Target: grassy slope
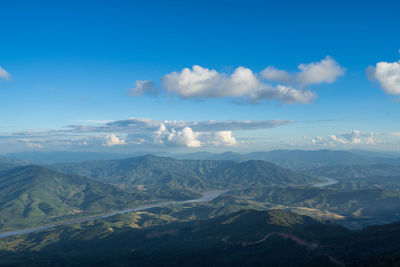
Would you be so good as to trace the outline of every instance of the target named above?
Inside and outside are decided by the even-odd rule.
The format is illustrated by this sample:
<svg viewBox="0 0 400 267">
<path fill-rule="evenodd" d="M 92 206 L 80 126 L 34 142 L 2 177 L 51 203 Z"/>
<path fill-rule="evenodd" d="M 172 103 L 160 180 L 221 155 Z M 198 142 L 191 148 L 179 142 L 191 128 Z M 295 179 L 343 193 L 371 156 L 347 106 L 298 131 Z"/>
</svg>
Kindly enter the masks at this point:
<svg viewBox="0 0 400 267">
<path fill-rule="evenodd" d="M 117 209 L 128 206 L 133 206 L 145 198 L 139 194 L 129 194 L 112 185 L 91 179 L 74 175 L 67 175 L 35 165 L 28 165 L 30 166 L 21 167 L 0 173 L 0 229 L 3 231 L 13 228 L 21 228 L 29 226 L 53 222 L 64 218 L 65 219 L 72 215 L 88 214 Z"/>
</svg>

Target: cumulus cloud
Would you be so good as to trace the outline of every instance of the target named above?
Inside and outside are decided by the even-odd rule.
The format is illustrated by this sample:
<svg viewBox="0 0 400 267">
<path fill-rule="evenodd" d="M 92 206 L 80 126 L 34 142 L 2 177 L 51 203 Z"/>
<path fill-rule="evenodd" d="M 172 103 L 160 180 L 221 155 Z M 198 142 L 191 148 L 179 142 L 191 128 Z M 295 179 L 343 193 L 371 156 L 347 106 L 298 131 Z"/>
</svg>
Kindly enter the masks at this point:
<svg viewBox="0 0 400 267">
<path fill-rule="evenodd" d="M 76 134 L 81 133 L 95 133 L 104 132 L 108 133 L 113 132 L 128 134 L 124 141 L 127 144 L 158 144 L 170 146 L 191 147 L 199 147 L 204 145 L 223 146 L 234 146 L 239 144 L 233 135 L 232 131 L 239 130 L 248 130 L 267 129 L 292 124 L 294 121 L 276 120 L 272 120 L 252 121 L 248 120 L 234 121 L 171 121 L 167 120 L 161 121 L 142 118 L 132 118 L 125 120 L 110 121 L 103 123 L 98 123 L 94 125 L 71 125 L 69 131 Z M 108 139 L 117 140 L 112 138 L 108 134 Z M 111 145 L 115 142 L 108 141 Z"/>
<path fill-rule="evenodd" d="M 339 145 L 374 145 L 381 144 L 384 142 L 381 138 L 377 138 L 378 136 L 382 136 L 385 134 L 373 132 L 362 132 L 358 130 L 355 130 L 337 135 L 333 134 L 329 135 L 325 138 L 320 136 L 315 137 L 310 140 L 315 145 L 321 145 L 326 146 L 335 147 Z"/>
<path fill-rule="evenodd" d="M 388 94 L 395 95 L 400 95 L 400 61 L 396 62 L 378 62 L 375 67 L 371 66 L 367 67 L 367 75 L 369 79 L 377 81 L 384 92 Z"/>
<path fill-rule="evenodd" d="M 120 145 L 124 145 L 126 144 L 125 140 L 124 140 L 120 138 L 114 134 L 109 134 L 105 136 L 104 137 L 104 141 L 103 146 L 111 146 Z"/>
<path fill-rule="evenodd" d="M 165 75 L 162 80 L 165 89 L 169 92 L 175 93 L 184 99 L 193 98 L 216 98 L 229 97 L 238 98 L 249 102 L 256 103 L 262 100 L 276 100 L 285 104 L 304 103 L 309 103 L 313 100 L 315 96 L 312 92 L 304 90 L 298 90 L 292 87 L 287 87 L 282 85 L 274 86 L 262 82 L 256 74 L 250 69 L 243 67 L 239 67 L 230 75 L 205 68 L 195 65 L 192 69 L 186 68 L 179 72 L 175 72 Z"/>
<path fill-rule="evenodd" d="M 193 131 L 190 127 L 186 127 L 179 131 L 174 130 L 176 129 L 171 129 L 171 133 L 170 131 L 167 138 L 167 144 L 170 145 L 176 146 L 191 147 L 199 147 L 201 146 L 201 142 L 197 139 L 200 134 L 201 133 L 193 132 Z"/>
<path fill-rule="evenodd" d="M 334 82 L 337 78 L 345 73 L 345 69 L 340 66 L 335 60 L 328 56 L 326 58 L 318 62 L 311 63 L 307 64 L 300 64 L 298 67 L 300 71 L 296 76 L 297 82 L 304 86 L 314 84 L 326 83 L 330 83 Z"/>
<path fill-rule="evenodd" d="M 311 85 L 315 84 L 326 83 L 330 83 L 335 82 L 337 78 L 345 74 L 345 69 L 338 64 L 333 58 L 327 56 L 326 58 L 320 61 L 306 64 L 301 64 L 298 66 L 299 72 L 297 73 L 289 73 L 284 70 L 279 70 L 272 66 L 268 67 L 261 72 L 262 77 L 267 80 L 297 85 L 302 87 Z"/>
<path fill-rule="evenodd" d="M 0 79 L 4 79 L 7 80 L 11 78 L 11 76 L 5 69 L 0 66 Z"/>
<path fill-rule="evenodd" d="M 211 70 L 194 64 L 193 69 L 185 68 L 180 72 L 173 72 L 164 76 L 162 79 L 163 84 L 168 92 L 172 92 L 176 93 L 183 98 L 202 98 L 225 97 L 237 97 L 246 95 L 253 91 L 259 90 L 262 85 L 252 70 L 243 67 L 239 67 L 230 75 L 219 73 L 215 70 Z"/>
<path fill-rule="evenodd" d="M 193 131 L 193 129 L 189 127 L 186 127 L 181 130 L 175 130 L 174 128 L 168 129 L 163 122 L 160 126 L 160 128 L 155 131 L 152 136 L 153 138 L 153 142 L 157 144 L 164 144 L 169 146 L 190 147 L 200 147 L 204 145 L 223 146 L 234 146 L 238 145 L 236 138 L 232 135 L 232 131 L 201 132 Z"/>
<path fill-rule="evenodd" d="M 128 89 L 128 94 L 135 97 L 145 95 L 151 95 L 153 96 L 158 95 L 159 91 L 158 89 L 152 81 L 148 80 L 137 80 L 135 83 L 135 87 L 129 90 Z"/>
<path fill-rule="evenodd" d="M 236 146 L 238 143 L 235 137 L 232 136 L 232 132 L 230 131 L 221 131 L 214 133 L 213 139 L 211 142 L 213 145 L 218 146 Z"/>
<path fill-rule="evenodd" d="M 299 90 L 289 86 L 278 85 L 275 87 L 266 87 L 262 90 L 254 92 L 251 96 L 251 100 L 254 102 L 258 102 L 261 100 L 279 100 L 286 104 L 293 104 L 297 103 L 308 104 L 312 102 L 316 98 L 316 94 L 314 92 L 307 90 Z"/>
<path fill-rule="evenodd" d="M 269 66 L 262 71 L 261 72 L 261 76 L 265 79 L 273 81 L 281 82 L 286 83 L 291 83 L 293 82 L 293 78 L 291 74 L 284 70 L 280 70 L 272 66 Z"/>
<path fill-rule="evenodd" d="M 316 98 L 316 94 L 306 88 L 309 85 L 334 82 L 340 76 L 344 74 L 345 70 L 331 57 L 327 56 L 326 58 L 318 62 L 314 62 L 307 64 L 300 64 L 298 67 L 300 72 L 292 74 L 284 70 L 280 70 L 271 66 L 266 68 L 260 73 L 256 73 L 251 69 L 241 66 L 237 67 L 232 73 L 224 73 L 197 65 L 192 66 L 192 68 L 185 68 L 180 71 L 175 71 L 165 75 L 161 78 L 163 88 L 167 93 L 178 96 L 183 99 L 229 98 L 233 99 L 236 103 L 258 103 L 262 101 L 277 101 L 283 104 L 294 104 L 299 103 L 306 104 L 310 103 Z M 144 89 L 142 84 L 150 84 L 148 88 L 153 88 L 153 83 L 149 81 L 137 81 L 136 85 L 131 94 L 135 96 L 139 96 L 143 94 Z"/>
<path fill-rule="evenodd" d="M 314 144 L 319 144 L 317 145 L 323 144 L 325 143 L 324 139 L 322 137 L 318 136 L 313 138 L 312 137 L 311 142 Z"/>
</svg>

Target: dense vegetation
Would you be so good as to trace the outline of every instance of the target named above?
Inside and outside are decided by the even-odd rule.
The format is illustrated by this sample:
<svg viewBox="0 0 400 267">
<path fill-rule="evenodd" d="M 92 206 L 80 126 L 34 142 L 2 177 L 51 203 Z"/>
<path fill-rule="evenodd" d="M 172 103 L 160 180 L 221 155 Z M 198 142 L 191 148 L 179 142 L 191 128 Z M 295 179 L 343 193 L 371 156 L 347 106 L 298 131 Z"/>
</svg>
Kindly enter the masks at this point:
<svg viewBox="0 0 400 267">
<path fill-rule="evenodd" d="M 194 160 L 159 157 L 148 155 L 124 159 L 77 162 L 67 163 L 46 166 L 30 165 L 25 161 L 0 158 L 0 231 L 65 221 L 132 207 L 144 203 L 198 198 L 205 190 L 230 189 L 228 193 L 208 202 L 167 205 L 131 213 L 115 215 L 106 219 L 86 220 L 80 223 L 69 224 L 25 235 L 17 235 L 0 239 L 0 265 L 20 266 L 63 265 L 91 265 L 188 266 L 199 265 L 230 266 L 335 266 L 339 265 L 368 266 L 394 265 L 400 262 L 400 222 L 378 226 L 369 226 L 400 221 L 400 166 L 398 160 L 340 151 L 278 151 L 244 154 L 228 153 L 220 154 L 200 153 L 175 157 L 203 159 Z M 338 183 L 322 187 L 313 186 L 325 177 L 336 179 Z M 279 165 L 303 171 L 303 173 L 283 168 L 261 159 L 268 159 Z"/>
<path fill-rule="evenodd" d="M 300 266 L 373 266 L 396 262 L 400 246 L 400 223 L 368 228 L 354 232 L 338 226 L 319 222 L 308 217 L 278 210 L 258 211 L 245 209 L 206 220 L 183 220 L 169 209 L 164 214 L 148 212 L 128 214 L 79 225 L 70 225 L 29 235 L 12 237 L 0 240 L 0 263 L 4 265 L 13 265 L 28 264 L 32 266 L 39 265 L 73 265 L 166 266 Z M 197 213 L 200 207 L 186 207 L 186 214 Z"/>
<path fill-rule="evenodd" d="M 78 216 L 86 216 L 110 210 L 120 209 L 124 207 L 137 205 L 150 197 L 140 192 L 132 193 L 125 192 L 112 185 L 106 184 L 96 180 L 74 175 L 70 175 L 64 174 L 35 165 L 28 165 L 30 166 L 19 167 L 0 173 L 0 229 L 3 231 L 11 229 L 28 227 L 30 226 L 44 224 L 67 219 Z"/>
<path fill-rule="evenodd" d="M 400 165 L 378 164 L 373 164 L 369 165 L 343 165 L 328 167 L 314 169 L 306 171 L 308 174 L 323 177 L 333 178 L 340 181 L 339 183 L 330 187 L 338 190 L 349 191 L 367 189 L 373 188 L 378 189 L 393 190 L 400 191 Z"/>
<path fill-rule="evenodd" d="M 286 187 L 261 187 L 257 188 L 251 188 L 244 190 L 236 190 L 229 193 L 242 198 L 250 199 L 271 208 L 278 208 L 290 210 L 295 212 L 332 220 L 347 227 L 354 228 L 360 228 L 367 225 L 389 223 L 399 220 L 400 216 L 400 193 L 396 191 L 392 191 L 379 189 L 369 189 L 354 191 L 341 191 L 324 188 L 312 188 L 308 187 L 304 188 Z"/>
<path fill-rule="evenodd" d="M 218 188 L 235 188 L 278 185 L 283 186 L 291 185 L 308 184 L 319 181 L 318 178 L 288 170 L 268 162 L 259 160 L 253 160 L 244 162 L 207 160 L 180 160 L 149 155 L 138 157 L 120 160 L 104 161 L 87 161 L 82 163 L 60 164 L 52 166 L 58 170 L 67 173 L 71 173 L 89 177 L 110 183 L 126 186 L 140 186 L 143 188 L 151 188 L 189 190 L 197 192 Z"/>
<path fill-rule="evenodd" d="M 35 165 L 14 168 L 0 173 L 0 230 L 4 231 L 10 229 L 21 228 L 44 224 L 126 208 L 152 201 L 179 200 L 201 197 L 201 192 L 212 189 L 239 188 L 245 188 L 253 186 L 307 184 L 319 180 L 310 176 L 283 169 L 270 163 L 261 161 L 252 161 L 240 163 L 228 161 L 185 161 L 152 156 L 145 156 L 123 160 L 86 162 L 81 164 L 58 165 L 58 170 L 65 170 L 66 174 Z M 89 178 L 71 173 L 79 173 L 96 179 Z"/>
</svg>

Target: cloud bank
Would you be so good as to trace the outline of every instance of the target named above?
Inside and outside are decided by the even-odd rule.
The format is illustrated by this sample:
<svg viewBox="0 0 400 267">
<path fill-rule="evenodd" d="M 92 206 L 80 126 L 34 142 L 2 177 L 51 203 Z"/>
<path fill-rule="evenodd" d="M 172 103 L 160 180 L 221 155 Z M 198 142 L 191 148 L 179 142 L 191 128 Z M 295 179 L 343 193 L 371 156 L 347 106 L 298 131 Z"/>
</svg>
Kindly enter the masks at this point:
<svg viewBox="0 0 400 267">
<path fill-rule="evenodd" d="M 161 125 L 169 129 L 173 128 L 176 130 L 181 130 L 186 127 L 189 127 L 195 131 L 202 132 L 228 131 L 241 130 L 246 130 L 267 129 L 292 124 L 294 121 L 282 120 L 268 120 L 252 121 L 246 120 L 224 121 L 184 121 L 154 120 L 143 118 L 131 118 L 126 120 L 119 120 L 102 123 L 98 123 L 94 125 L 81 124 L 68 126 L 68 131 L 77 133 L 94 132 L 110 132 L 133 133 L 147 133 L 159 130 Z"/>
<path fill-rule="evenodd" d="M 371 145 L 385 144 L 384 138 L 383 138 L 385 134 L 376 132 L 362 132 L 358 130 L 354 130 L 348 132 L 337 135 L 333 134 L 329 135 L 325 137 L 317 136 L 310 139 L 311 143 L 314 145 L 319 145 L 332 147 L 343 146 Z"/>
<path fill-rule="evenodd" d="M 292 124 L 295 122 L 282 120 L 240 121 L 183 121 L 153 120 L 145 118 L 131 118 L 126 120 L 88 122 L 88 124 L 72 125 L 62 129 L 38 132 L 17 132 L 6 135 L 0 136 L 0 140 L 4 140 L 9 143 L 16 144 L 22 144 L 29 148 L 42 149 L 55 147 L 64 148 L 71 147 L 75 148 L 84 147 L 88 148 L 92 147 L 128 147 L 142 145 L 156 148 L 161 146 L 194 148 L 203 147 L 235 147 L 241 145 L 242 143 L 235 138 L 234 131 L 258 130 L 278 127 Z"/>
</svg>

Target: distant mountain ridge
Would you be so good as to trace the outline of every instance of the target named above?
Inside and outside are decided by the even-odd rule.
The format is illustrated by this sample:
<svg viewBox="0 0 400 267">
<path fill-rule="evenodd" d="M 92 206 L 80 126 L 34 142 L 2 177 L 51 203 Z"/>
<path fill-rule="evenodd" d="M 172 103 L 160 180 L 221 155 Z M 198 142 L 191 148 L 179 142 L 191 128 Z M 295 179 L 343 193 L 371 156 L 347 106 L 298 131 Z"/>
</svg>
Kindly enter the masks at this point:
<svg viewBox="0 0 400 267">
<path fill-rule="evenodd" d="M 9 169 L 20 166 L 27 165 L 29 164 L 29 162 L 21 160 L 10 158 L 11 157 L 0 156 L 0 171 L 1 171 Z"/>
<path fill-rule="evenodd" d="M 271 162 L 285 168 L 302 171 L 317 168 L 338 165 L 353 165 L 357 164 L 361 165 L 374 164 L 396 164 L 400 165 L 400 158 L 384 157 L 380 154 L 376 155 L 372 153 L 370 157 L 363 154 L 346 151 L 322 150 L 309 151 L 303 150 L 271 150 L 273 151 L 261 152 L 253 152 L 245 154 L 241 154 L 232 152 L 227 152 L 219 154 L 216 154 L 205 152 L 184 154 L 176 156 L 176 158 L 183 159 L 201 159 L 224 160 L 246 161 L 249 160 L 263 160 Z"/>
<path fill-rule="evenodd" d="M 313 177 L 282 168 L 274 164 L 265 161 L 257 160 L 252 160 L 244 162 L 240 162 L 224 160 L 181 160 L 164 157 L 159 157 L 151 155 L 143 156 L 119 160 L 103 161 L 88 161 L 80 163 L 60 164 L 51 166 L 61 172 L 77 174 L 93 178 L 110 183 L 127 186 L 141 186 L 148 187 L 189 189 L 198 192 L 210 189 L 237 187 L 247 187 L 264 185 L 279 185 L 283 186 L 290 185 L 309 184 L 319 180 Z"/>
<path fill-rule="evenodd" d="M 400 165 L 400 158 L 398 154 L 379 152 L 355 151 L 317 150 L 272 150 L 270 151 L 262 151 L 247 153 L 238 153 L 229 151 L 219 154 L 208 152 L 197 152 L 181 154 L 164 152 L 153 152 L 154 155 L 174 158 L 179 159 L 206 160 L 231 160 L 236 161 L 263 160 L 271 162 L 285 168 L 296 170 L 307 170 L 311 169 L 337 165 L 351 165 L 382 164 L 393 164 Z M 68 163 L 75 163 L 90 160 L 113 160 L 141 156 L 148 154 L 150 152 L 143 152 L 138 151 L 129 153 L 111 153 L 89 152 L 23 152 L 8 154 L 8 158 L 23 160 L 45 164 Z"/>
<path fill-rule="evenodd" d="M 384 176 L 400 176 L 400 165 L 380 164 L 371 164 L 367 166 L 363 165 L 343 165 L 320 168 L 314 169 L 306 172 L 313 175 L 329 177 L 336 179 L 361 178 L 373 177 Z"/>
</svg>

